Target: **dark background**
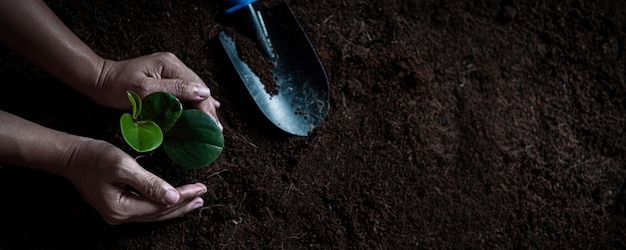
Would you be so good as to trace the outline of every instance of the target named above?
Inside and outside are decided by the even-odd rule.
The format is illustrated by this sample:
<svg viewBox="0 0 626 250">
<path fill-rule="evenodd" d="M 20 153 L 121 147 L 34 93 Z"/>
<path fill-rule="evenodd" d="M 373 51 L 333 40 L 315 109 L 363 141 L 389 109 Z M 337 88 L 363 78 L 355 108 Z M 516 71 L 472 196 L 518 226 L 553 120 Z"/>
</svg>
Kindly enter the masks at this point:
<svg viewBox="0 0 626 250">
<path fill-rule="evenodd" d="M 204 208 L 175 221 L 108 226 L 65 179 L 39 172 L 7 166 L 1 167 L 0 249 L 222 249 L 435 248 L 614 249 L 626 248 L 626 162 L 625 1 L 475 1 L 391 0 L 369 1 L 287 1 L 313 42 L 330 79 L 331 107 L 325 123 L 308 138 L 283 135 L 265 122 L 225 60 L 216 39 L 217 32 L 230 27 L 221 14 L 224 2 L 191 0 L 173 1 L 49 1 L 50 6 L 78 36 L 104 57 L 120 60 L 160 51 L 171 51 L 203 78 L 223 106 L 219 111 L 227 144 L 221 157 L 209 167 L 198 171 L 184 170 L 173 165 L 160 150 L 146 156 L 139 163 L 175 185 L 201 181 L 209 187 Z M 122 141 L 117 123 L 122 111 L 98 107 L 3 46 L 0 51 L 1 108 L 57 130 L 107 140 L 135 155 Z M 280 1 L 259 1 L 259 8 L 272 5 Z"/>
</svg>

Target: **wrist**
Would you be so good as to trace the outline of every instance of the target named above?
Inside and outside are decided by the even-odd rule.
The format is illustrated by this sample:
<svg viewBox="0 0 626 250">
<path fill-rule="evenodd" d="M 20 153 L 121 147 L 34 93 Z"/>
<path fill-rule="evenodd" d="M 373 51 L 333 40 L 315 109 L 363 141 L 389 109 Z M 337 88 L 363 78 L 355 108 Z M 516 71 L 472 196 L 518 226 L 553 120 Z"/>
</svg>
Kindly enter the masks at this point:
<svg viewBox="0 0 626 250">
<path fill-rule="evenodd" d="M 77 64 L 71 68 L 73 73 L 69 75 L 67 79 L 61 79 L 79 93 L 95 100 L 99 93 L 101 93 L 103 79 L 105 75 L 105 69 L 107 62 L 107 60 L 97 55 L 93 54 L 82 58 L 82 63 Z"/>
<path fill-rule="evenodd" d="M 81 167 L 84 163 L 85 155 L 88 154 L 87 150 L 89 147 L 85 146 L 95 140 L 93 139 L 79 136 L 75 136 L 75 137 L 65 145 L 64 153 L 64 157 L 59 165 L 59 172 L 55 174 L 57 174 L 71 180 L 77 175 L 76 173 Z"/>
<path fill-rule="evenodd" d="M 70 134 L 45 127 L 9 113 L 0 111 L 0 143 L 0 161 L 7 164 L 31 168 L 63 176 L 66 172 L 72 161 L 81 151 L 85 143 L 92 139 Z"/>
<path fill-rule="evenodd" d="M 64 160 L 62 166 L 63 166 L 62 171 L 58 174 L 73 182 L 79 179 L 86 174 L 86 169 L 92 169 L 97 166 L 97 164 L 101 155 L 106 155 L 112 145 L 100 140 L 86 137 L 77 136 L 72 142 L 67 144 L 67 146 Z"/>
</svg>

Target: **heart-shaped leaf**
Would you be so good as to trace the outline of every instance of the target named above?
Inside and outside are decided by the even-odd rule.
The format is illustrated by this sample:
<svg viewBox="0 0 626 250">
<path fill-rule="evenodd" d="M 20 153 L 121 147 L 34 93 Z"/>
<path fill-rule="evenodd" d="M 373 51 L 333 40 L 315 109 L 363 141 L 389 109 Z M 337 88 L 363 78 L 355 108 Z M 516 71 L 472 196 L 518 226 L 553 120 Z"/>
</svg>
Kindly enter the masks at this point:
<svg viewBox="0 0 626 250">
<path fill-rule="evenodd" d="M 200 169 L 206 167 L 215 160 L 222 152 L 224 145 L 224 137 L 215 120 L 205 113 L 196 109 L 189 109 L 183 111 L 177 122 L 169 132 L 164 134 L 163 148 L 169 158 L 179 165 L 189 169 Z"/>
<path fill-rule="evenodd" d="M 140 116 L 142 121 L 154 121 L 161 129 L 165 133 L 172 128 L 181 114 L 183 109 L 181 102 L 173 95 L 165 92 L 155 92 L 145 97 L 142 102 L 142 108 Z"/>
<path fill-rule="evenodd" d="M 147 152 L 157 148 L 163 143 L 163 134 L 159 126 L 155 123 L 151 121 L 141 121 L 135 122 L 130 114 L 124 113 L 120 119 L 120 126 L 123 137 L 130 147 L 139 152 Z"/>
</svg>

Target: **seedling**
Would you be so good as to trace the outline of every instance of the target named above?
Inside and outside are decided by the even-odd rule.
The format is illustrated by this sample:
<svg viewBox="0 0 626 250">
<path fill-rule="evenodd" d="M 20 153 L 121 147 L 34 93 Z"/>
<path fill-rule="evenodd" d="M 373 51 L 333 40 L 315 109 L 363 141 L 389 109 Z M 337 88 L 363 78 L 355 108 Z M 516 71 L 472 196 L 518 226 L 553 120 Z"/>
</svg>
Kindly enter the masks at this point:
<svg viewBox="0 0 626 250">
<path fill-rule="evenodd" d="M 202 169 L 217 159 L 223 150 L 224 142 L 223 134 L 215 120 L 205 113 L 197 109 L 189 109 L 183 110 L 182 104 L 174 95 L 163 92 L 155 92 L 141 99 L 137 94 L 131 91 L 127 91 L 128 97 L 132 105 L 132 114 L 124 113 L 120 119 L 120 126 L 123 137 L 129 146 L 138 152 L 147 152 L 157 149 L 162 145 L 165 152 L 172 161 L 185 168 L 192 169 Z"/>
</svg>

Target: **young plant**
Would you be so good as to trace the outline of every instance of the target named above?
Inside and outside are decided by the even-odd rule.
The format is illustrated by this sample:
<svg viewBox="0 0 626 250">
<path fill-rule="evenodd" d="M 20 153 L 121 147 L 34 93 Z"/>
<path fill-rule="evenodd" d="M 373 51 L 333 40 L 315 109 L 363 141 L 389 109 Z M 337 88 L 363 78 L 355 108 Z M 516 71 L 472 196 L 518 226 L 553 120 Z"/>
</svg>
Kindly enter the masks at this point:
<svg viewBox="0 0 626 250">
<path fill-rule="evenodd" d="M 224 145 L 223 135 L 214 119 L 202 111 L 195 109 L 183 110 L 182 104 L 174 95 L 163 92 L 156 92 L 148 95 L 143 100 L 135 93 L 127 90 L 128 98 L 132 105 L 132 114 L 124 113 L 120 119 L 120 126 L 123 137 L 129 146 L 138 152 L 146 152 L 154 150 L 162 145 L 165 152 L 172 161 L 181 166 L 190 169 L 201 169 L 213 162 L 222 152 Z"/>
</svg>

